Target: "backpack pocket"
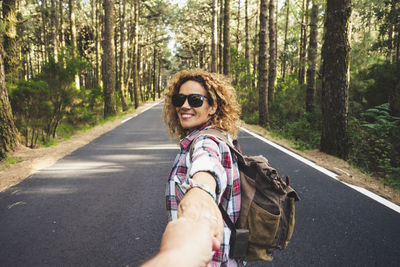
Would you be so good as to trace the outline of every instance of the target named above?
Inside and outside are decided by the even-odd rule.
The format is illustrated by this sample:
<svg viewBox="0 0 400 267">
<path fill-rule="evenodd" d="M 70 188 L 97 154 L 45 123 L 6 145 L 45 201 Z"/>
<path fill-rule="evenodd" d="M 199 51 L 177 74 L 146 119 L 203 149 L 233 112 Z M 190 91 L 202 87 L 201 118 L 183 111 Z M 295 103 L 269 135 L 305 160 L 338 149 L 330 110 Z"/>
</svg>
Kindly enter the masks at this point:
<svg viewBox="0 0 400 267">
<path fill-rule="evenodd" d="M 289 196 L 287 206 L 288 204 L 288 212 L 287 216 L 288 220 L 288 233 L 285 242 L 284 246 L 285 248 L 288 244 L 292 236 L 294 230 L 295 222 L 295 199 Z"/>
<path fill-rule="evenodd" d="M 272 260 L 272 254 L 266 252 L 266 248 L 271 246 L 275 239 L 279 225 L 281 215 L 274 215 L 262 208 L 254 202 L 252 202 L 250 208 L 248 217 L 249 231 L 250 232 L 248 254 L 246 258 L 247 261 L 262 260 L 268 261 Z"/>
</svg>

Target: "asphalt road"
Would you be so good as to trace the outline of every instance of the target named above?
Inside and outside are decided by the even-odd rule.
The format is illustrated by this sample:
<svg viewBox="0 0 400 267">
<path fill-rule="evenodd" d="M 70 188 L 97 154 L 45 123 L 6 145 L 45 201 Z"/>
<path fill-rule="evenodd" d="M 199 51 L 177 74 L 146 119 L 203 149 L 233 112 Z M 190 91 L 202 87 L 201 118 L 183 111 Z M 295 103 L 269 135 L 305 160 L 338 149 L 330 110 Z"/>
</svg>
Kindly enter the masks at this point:
<svg viewBox="0 0 400 267">
<path fill-rule="evenodd" d="M 165 182 L 178 149 L 174 141 L 169 140 L 161 120 L 162 105 L 158 105 L 128 121 L 60 160 L 52 166 L 36 173 L 18 185 L 0 193 L 0 266 L 137 266 L 156 252 L 167 218 L 164 201 Z M 268 157 L 272 165 L 280 169 L 280 173 L 291 176 L 292 184 L 303 199 L 296 205 L 296 228 L 291 242 L 286 250 L 277 252 L 274 261 L 269 263 L 263 262 L 251 263 L 247 266 L 400 266 L 400 214 L 367 197 L 261 141 L 241 131 L 239 138 L 245 152 L 249 154 L 262 154 Z"/>
</svg>

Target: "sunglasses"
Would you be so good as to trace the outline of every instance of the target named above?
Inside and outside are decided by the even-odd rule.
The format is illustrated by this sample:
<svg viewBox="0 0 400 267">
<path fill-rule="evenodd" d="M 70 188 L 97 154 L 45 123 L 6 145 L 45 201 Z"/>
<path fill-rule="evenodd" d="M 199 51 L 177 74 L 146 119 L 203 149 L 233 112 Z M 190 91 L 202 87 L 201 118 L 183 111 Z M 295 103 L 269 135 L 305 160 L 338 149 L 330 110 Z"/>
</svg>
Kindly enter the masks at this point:
<svg viewBox="0 0 400 267">
<path fill-rule="evenodd" d="M 180 107 L 185 103 L 186 99 L 187 98 L 190 106 L 195 108 L 200 107 L 203 105 L 204 99 L 207 99 L 210 105 L 212 105 L 212 99 L 211 99 L 207 96 L 206 96 L 199 94 L 191 94 L 187 95 L 181 94 L 176 94 L 172 95 L 172 104 L 176 107 Z"/>
</svg>

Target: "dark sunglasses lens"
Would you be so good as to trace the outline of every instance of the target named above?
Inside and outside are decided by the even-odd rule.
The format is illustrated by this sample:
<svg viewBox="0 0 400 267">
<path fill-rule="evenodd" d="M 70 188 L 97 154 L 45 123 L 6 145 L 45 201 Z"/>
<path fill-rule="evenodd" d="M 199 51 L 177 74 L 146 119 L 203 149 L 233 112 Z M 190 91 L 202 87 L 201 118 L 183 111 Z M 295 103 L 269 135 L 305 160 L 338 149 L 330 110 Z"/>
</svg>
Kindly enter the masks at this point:
<svg viewBox="0 0 400 267">
<path fill-rule="evenodd" d="M 202 106 L 204 98 L 204 96 L 200 95 L 192 94 L 188 96 L 188 101 L 190 106 L 193 107 L 198 107 Z"/>
<path fill-rule="evenodd" d="M 176 107 L 181 107 L 184 103 L 186 99 L 186 96 L 182 94 L 176 94 L 172 96 L 172 104 Z"/>
</svg>

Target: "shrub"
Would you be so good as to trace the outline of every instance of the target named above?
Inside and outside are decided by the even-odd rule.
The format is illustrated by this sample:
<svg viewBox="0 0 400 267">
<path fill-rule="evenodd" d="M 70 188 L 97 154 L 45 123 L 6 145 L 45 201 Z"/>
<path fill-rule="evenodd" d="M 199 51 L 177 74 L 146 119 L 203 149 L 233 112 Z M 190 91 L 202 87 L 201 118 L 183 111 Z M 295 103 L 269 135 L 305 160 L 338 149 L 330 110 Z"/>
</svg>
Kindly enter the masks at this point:
<svg viewBox="0 0 400 267">
<path fill-rule="evenodd" d="M 361 120 L 354 118 L 349 122 L 350 137 L 353 145 L 351 150 L 350 159 L 353 163 L 365 170 L 373 173 L 382 178 L 384 182 L 393 186 L 400 187 L 400 118 L 390 115 L 389 103 L 387 103 L 367 110 L 361 114 Z"/>
</svg>

